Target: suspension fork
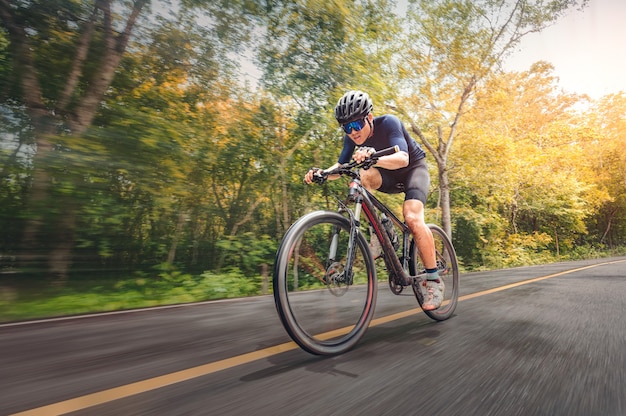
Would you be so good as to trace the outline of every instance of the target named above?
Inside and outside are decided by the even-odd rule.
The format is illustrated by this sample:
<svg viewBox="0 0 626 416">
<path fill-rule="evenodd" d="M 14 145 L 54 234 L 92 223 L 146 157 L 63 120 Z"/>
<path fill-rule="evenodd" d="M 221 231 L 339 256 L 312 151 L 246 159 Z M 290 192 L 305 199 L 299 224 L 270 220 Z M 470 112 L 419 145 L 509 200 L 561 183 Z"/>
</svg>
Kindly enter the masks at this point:
<svg viewBox="0 0 626 416">
<path fill-rule="evenodd" d="M 360 184 L 356 180 L 351 182 L 350 189 L 349 200 L 355 202 L 355 206 L 353 211 L 347 208 L 344 204 L 340 204 L 340 209 L 346 211 L 350 218 L 351 225 L 345 264 L 343 268 L 343 272 L 346 284 L 352 284 L 353 280 L 353 272 L 352 268 L 355 260 L 358 247 L 358 241 L 360 230 L 360 216 L 362 211 L 363 197 L 358 193 L 357 189 Z M 334 263 L 337 259 L 337 255 L 339 235 L 341 228 L 337 225 L 334 230 L 330 245 L 328 263 L 329 265 Z"/>
<path fill-rule="evenodd" d="M 352 284 L 353 280 L 353 271 L 352 267 L 356 256 L 358 241 L 360 230 L 360 217 L 362 206 L 362 198 L 359 196 L 356 201 L 354 211 L 351 215 L 351 223 L 346 262 L 344 269 L 344 273 L 347 284 Z"/>
</svg>

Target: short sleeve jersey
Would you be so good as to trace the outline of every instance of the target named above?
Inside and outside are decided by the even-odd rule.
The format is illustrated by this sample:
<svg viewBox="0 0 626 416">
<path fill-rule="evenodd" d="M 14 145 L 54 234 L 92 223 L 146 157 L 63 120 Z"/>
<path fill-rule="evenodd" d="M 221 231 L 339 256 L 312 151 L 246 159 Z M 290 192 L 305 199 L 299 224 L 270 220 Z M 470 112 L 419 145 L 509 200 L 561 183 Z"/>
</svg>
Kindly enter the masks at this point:
<svg viewBox="0 0 626 416">
<path fill-rule="evenodd" d="M 374 134 L 366 140 L 362 146 L 372 147 L 377 150 L 380 150 L 397 145 L 401 151 L 408 153 L 409 157 L 409 167 L 426 156 L 425 152 L 421 147 L 409 134 L 406 128 L 402 123 L 399 118 L 393 115 L 382 115 L 373 119 L 374 130 Z M 338 160 L 340 164 L 349 162 L 356 147 L 355 143 L 345 134 L 343 148 Z"/>
</svg>

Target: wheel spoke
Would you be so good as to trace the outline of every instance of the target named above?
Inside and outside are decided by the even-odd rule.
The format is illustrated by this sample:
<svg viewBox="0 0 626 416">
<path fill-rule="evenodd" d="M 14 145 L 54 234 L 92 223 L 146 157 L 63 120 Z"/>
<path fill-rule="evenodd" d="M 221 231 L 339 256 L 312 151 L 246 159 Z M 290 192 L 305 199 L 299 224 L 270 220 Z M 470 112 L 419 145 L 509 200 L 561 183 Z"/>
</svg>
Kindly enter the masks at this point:
<svg viewBox="0 0 626 416">
<path fill-rule="evenodd" d="M 459 281 L 459 272 L 457 258 L 453 247 L 449 239 L 442 229 L 434 225 L 429 225 L 433 236 L 436 253 L 436 259 L 439 276 L 443 281 L 445 286 L 444 299 L 441 307 L 435 310 L 424 312 L 431 318 L 437 320 L 445 320 L 452 316 L 458 303 Z M 416 254 L 415 245 L 413 245 L 414 254 L 411 256 L 415 259 L 412 272 L 416 274 L 423 272 L 425 268 L 419 258 Z M 418 288 L 413 287 L 418 302 L 422 301 Z"/>
<path fill-rule="evenodd" d="M 372 260 L 363 237 L 359 235 L 356 254 L 351 270 L 347 270 L 347 256 L 350 234 L 350 223 L 347 218 L 333 212 L 311 213 L 295 224 L 286 235 L 280 248 L 274 275 L 274 293 L 277 307 L 283 323 L 291 337 L 304 349 L 315 354 L 338 354 L 352 347 L 365 332 L 373 313 L 376 291 L 376 278 Z"/>
</svg>

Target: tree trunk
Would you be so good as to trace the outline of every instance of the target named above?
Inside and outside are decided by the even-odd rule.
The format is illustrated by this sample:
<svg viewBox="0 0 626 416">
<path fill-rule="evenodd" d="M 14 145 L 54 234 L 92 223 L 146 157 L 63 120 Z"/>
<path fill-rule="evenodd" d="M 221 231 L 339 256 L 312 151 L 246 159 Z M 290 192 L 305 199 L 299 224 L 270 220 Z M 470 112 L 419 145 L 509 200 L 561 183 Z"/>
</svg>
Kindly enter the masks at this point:
<svg viewBox="0 0 626 416">
<path fill-rule="evenodd" d="M 167 263 L 169 264 L 173 264 L 176 256 L 177 246 L 180 239 L 185 222 L 189 219 L 187 213 L 182 210 L 178 214 L 178 219 L 175 231 L 170 248 L 168 252 Z"/>
<path fill-rule="evenodd" d="M 445 232 L 450 239 L 452 238 L 451 213 L 450 187 L 449 183 L 448 172 L 446 166 L 438 166 L 439 174 L 439 186 L 441 206 L 441 216 L 442 227 Z"/>
<path fill-rule="evenodd" d="M 48 253 L 48 269 L 57 282 L 65 282 L 71 262 L 71 255 L 75 238 L 76 217 L 78 210 L 72 195 L 62 196 L 55 207 L 61 214 L 56 224 L 48 228 L 54 235 L 44 235 L 46 202 L 50 201 L 53 178 L 49 163 L 55 156 L 53 137 L 62 118 L 67 121 L 67 127 L 73 136 L 81 136 L 91 124 L 105 93 L 112 81 L 137 18 L 148 0 L 135 0 L 124 29 L 117 37 L 114 33 L 110 0 L 98 0 L 78 42 L 70 73 L 66 77 L 66 84 L 60 97 L 44 97 L 39 78 L 46 75 L 37 72 L 30 39 L 11 5 L 5 0 L 0 0 L 0 17 L 8 32 L 11 43 L 15 68 L 19 75 L 25 108 L 32 121 L 36 143 L 36 153 L 33 159 L 32 187 L 26 201 L 27 217 L 18 256 L 20 267 L 31 268 L 35 265 L 40 266 Z M 93 76 L 73 112 L 67 112 L 67 107 L 77 92 L 78 84 L 88 52 L 88 46 L 92 38 L 96 19 L 100 11 L 104 14 L 104 37 L 107 47 L 101 59 L 99 70 Z M 46 98 L 52 98 L 60 107 L 56 109 L 49 108 L 44 104 Z M 52 246 L 48 252 L 48 244 Z"/>
<path fill-rule="evenodd" d="M 76 209 L 75 205 L 72 201 L 68 201 L 69 203 L 65 204 L 59 220 L 56 225 L 53 237 L 57 242 L 51 249 L 48 255 L 48 270 L 53 280 L 53 284 L 59 286 L 63 286 L 67 283 L 69 270 L 72 263 L 72 252 L 74 247 L 76 223 Z M 68 197 L 63 198 L 68 200 Z"/>
<path fill-rule="evenodd" d="M 558 259 L 560 259 L 560 253 L 559 240 L 557 228 L 556 226 L 553 226 L 555 240 L 556 250 L 556 254 Z"/>
<path fill-rule="evenodd" d="M 37 150 L 33 160 L 34 167 L 33 171 L 32 184 L 25 204 L 27 217 L 18 254 L 18 265 L 23 269 L 37 271 L 44 266 L 47 253 L 46 249 L 43 243 L 46 239 L 41 235 L 43 226 L 45 220 L 43 215 L 50 189 L 52 180 L 50 173 L 46 168 L 48 160 L 53 151 L 53 147 L 51 141 L 46 137 L 36 137 Z"/>
<path fill-rule="evenodd" d="M 262 295 L 267 295 L 269 292 L 269 267 L 267 263 L 262 263 L 260 267 L 261 267 L 261 275 L 262 279 L 261 292 Z"/>
<path fill-rule="evenodd" d="M 608 236 L 611 229 L 612 220 L 617 211 L 617 208 L 613 208 L 615 209 L 612 209 L 608 216 L 607 221 L 607 223 L 605 231 L 602 236 L 600 240 L 600 243 L 604 244 L 607 237 Z"/>
</svg>

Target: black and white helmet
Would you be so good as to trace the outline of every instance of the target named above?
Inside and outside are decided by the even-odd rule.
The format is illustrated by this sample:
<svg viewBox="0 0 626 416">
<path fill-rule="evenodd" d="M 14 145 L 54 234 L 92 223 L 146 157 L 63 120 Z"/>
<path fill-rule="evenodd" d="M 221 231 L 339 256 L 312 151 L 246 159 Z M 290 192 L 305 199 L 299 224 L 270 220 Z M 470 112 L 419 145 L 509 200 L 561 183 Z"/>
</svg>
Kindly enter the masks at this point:
<svg viewBox="0 0 626 416">
<path fill-rule="evenodd" d="M 340 124 L 344 124 L 353 121 L 365 118 L 373 109 L 373 104 L 371 99 L 368 94 L 361 91 L 353 91 L 346 92 L 338 102 L 335 108 L 335 117 Z"/>
</svg>

